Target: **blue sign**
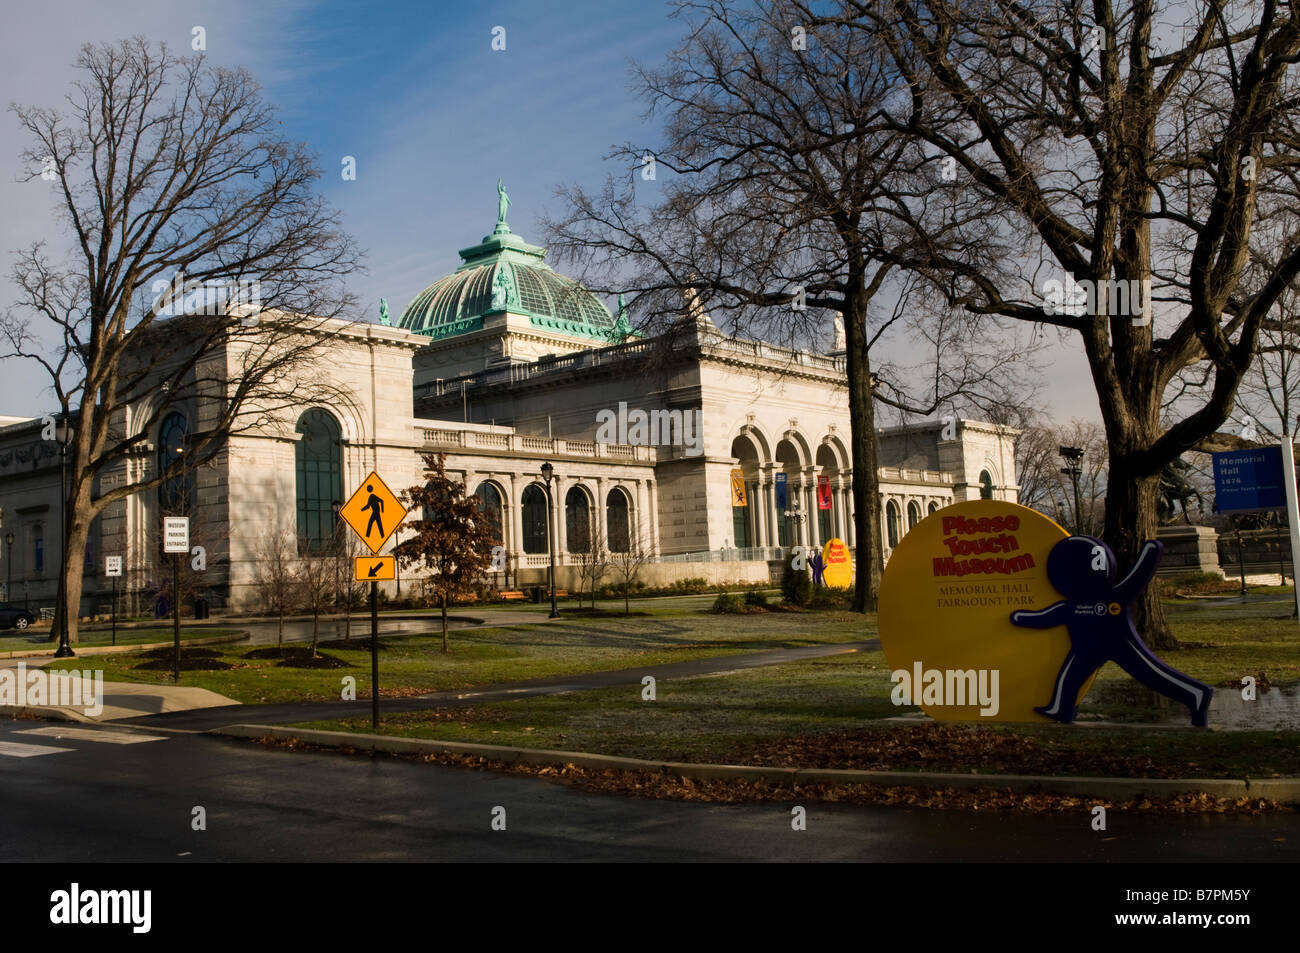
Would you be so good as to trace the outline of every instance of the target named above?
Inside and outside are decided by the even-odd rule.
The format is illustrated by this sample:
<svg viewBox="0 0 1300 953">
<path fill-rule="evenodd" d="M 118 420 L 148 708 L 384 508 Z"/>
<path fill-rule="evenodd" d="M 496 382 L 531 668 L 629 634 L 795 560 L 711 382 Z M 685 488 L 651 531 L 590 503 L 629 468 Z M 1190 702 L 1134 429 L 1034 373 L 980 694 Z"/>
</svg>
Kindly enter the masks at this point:
<svg viewBox="0 0 1300 953">
<path fill-rule="evenodd" d="M 1221 513 L 1281 509 L 1287 506 L 1281 447 L 1273 446 L 1246 450 L 1231 451 L 1212 454 L 1217 511 Z"/>
<path fill-rule="evenodd" d="M 775 473 L 776 507 L 778 511 L 785 511 L 787 504 L 787 474 L 783 472 Z"/>
</svg>

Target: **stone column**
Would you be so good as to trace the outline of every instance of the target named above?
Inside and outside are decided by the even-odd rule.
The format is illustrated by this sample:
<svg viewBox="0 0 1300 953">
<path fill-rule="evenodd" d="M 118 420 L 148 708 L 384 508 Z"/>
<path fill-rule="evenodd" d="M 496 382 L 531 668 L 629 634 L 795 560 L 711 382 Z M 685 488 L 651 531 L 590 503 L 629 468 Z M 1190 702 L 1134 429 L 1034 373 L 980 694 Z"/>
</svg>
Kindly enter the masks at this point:
<svg viewBox="0 0 1300 953">
<path fill-rule="evenodd" d="M 508 488 L 509 497 L 507 514 L 510 538 L 506 544 L 510 557 L 510 561 L 516 573 L 515 584 L 518 585 L 518 571 L 523 567 L 524 561 L 521 495 L 528 484 L 512 472 L 508 477 Z"/>
<path fill-rule="evenodd" d="M 661 531 L 658 516 L 657 481 L 652 478 L 645 481 L 645 488 L 647 500 L 647 512 L 650 528 L 650 537 L 653 555 L 657 557 L 661 555 Z"/>
<path fill-rule="evenodd" d="M 595 535 L 595 541 L 598 548 L 608 549 L 608 529 L 606 523 L 606 495 L 608 491 L 606 484 L 606 478 L 599 475 L 596 479 L 596 492 L 595 511 L 592 515 L 592 531 Z"/>
<path fill-rule="evenodd" d="M 555 562 L 557 567 L 564 564 L 564 556 L 567 551 L 567 526 L 565 502 L 566 487 L 563 480 L 557 476 L 551 482 L 552 504 L 552 516 L 555 522 L 552 543 L 555 548 Z"/>
</svg>

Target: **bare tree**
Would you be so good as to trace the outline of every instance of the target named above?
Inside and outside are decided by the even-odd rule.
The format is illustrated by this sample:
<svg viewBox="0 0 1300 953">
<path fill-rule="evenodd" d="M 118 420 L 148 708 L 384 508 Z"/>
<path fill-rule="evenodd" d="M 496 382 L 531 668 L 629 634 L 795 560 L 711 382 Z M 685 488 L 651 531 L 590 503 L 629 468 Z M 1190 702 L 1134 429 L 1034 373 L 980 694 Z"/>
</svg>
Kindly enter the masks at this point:
<svg viewBox="0 0 1300 953">
<path fill-rule="evenodd" d="M 984 324 L 974 340 L 972 317 L 956 310 L 934 314 L 924 286 L 896 269 L 914 254 L 914 220 L 928 184 L 919 174 L 927 157 L 887 114 L 908 108 L 883 47 L 865 32 L 835 24 L 792 37 L 791 25 L 809 22 L 789 0 L 766 0 L 740 10 L 722 0 L 704 3 L 677 3 L 678 12 L 690 21 L 686 40 L 661 70 L 638 69 L 637 82 L 653 109 L 667 114 L 664 141 L 658 149 L 628 144 L 611 156 L 642 171 L 650 161 L 672 173 L 656 207 L 639 206 L 634 188 L 609 181 L 597 197 L 576 188 L 562 189 L 568 212 L 550 225 L 551 246 L 585 268 L 584 282 L 601 290 L 631 290 L 645 326 L 669 337 L 681 315 L 680 294 L 687 289 L 687 318 L 715 311 L 731 333 L 747 329 L 764 338 L 800 347 L 834 320 L 843 323 L 847 392 L 833 399 L 846 400 L 851 420 L 852 489 L 858 548 L 854 609 L 874 607 L 880 576 L 876 403 L 928 416 L 958 395 L 1012 375 L 1026 348 L 995 341 Z M 920 350 L 919 367 L 900 367 L 876 358 L 890 337 L 909 333 Z M 952 204 L 926 236 L 927 252 L 943 246 L 942 231 L 956 228 Z"/>
<path fill-rule="evenodd" d="M 629 534 L 627 549 L 610 553 L 610 564 L 615 575 L 620 579 L 619 586 L 625 601 L 625 615 L 630 613 L 630 592 L 640 573 L 642 567 L 651 560 L 650 550 L 640 529 L 634 526 Z"/>
<path fill-rule="evenodd" d="M 1076 420 L 1067 424 L 1032 426 L 1022 433 L 1016 444 L 1016 465 L 1020 488 L 1020 502 L 1047 514 L 1072 532 L 1096 536 L 1101 532 L 1107 487 L 1107 448 L 1103 429 L 1095 423 Z M 1079 510 L 1077 514 L 1072 476 L 1064 472 L 1066 462 L 1058 452 L 1064 446 L 1080 448 L 1084 453 L 1079 463 Z"/>
<path fill-rule="evenodd" d="M 217 457 L 231 434 L 273 424 L 278 410 L 333 391 L 324 375 L 308 373 L 317 350 L 333 334 L 328 319 L 347 313 L 352 303 L 340 281 L 357 267 L 358 255 L 334 214 L 311 189 L 320 172 L 305 145 L 284 140 L 278 121 L 247 71 L 211 67 L 200 57 L 179 59 L 139 37 L 115 45 L 84 46 L 76 62 L 84 77 L 76 83 L 65 108 L 13 107 L 31 143 L 23 154 L 31 187 L 52 187 L 59 222 L 72 237 L 66 257 L 54 258 L 39 240 L 19 254 L 12 271 L 20 297 L 0 321 L 1 358 L 33 359 L 47 372 L 61 417 L 73 425 L 67 444 L 66 589 L 58 601 L 74 637 L 88 527 L 107 506 L 176 477 L 180 463 L 136 482 L 99 480 L 140 451 L 170 412 L 181 411 L 188 421 L 184 464 L 192 468 Z"/>
<path fill-rule="evenodd" d="M 270 530 L 259 539 L 255 550 L 254 589 L 263 607 L 275 615 L 278 621 L 278 650 L 283 650 L 284 617 L 299 605 L 299 592 L 296 579 L 297 542 L 294 534 L 286 530 Z"/>
<path fill-rule="evenodd" d="M 967 240 L 930 257 L 924 268 L 954 302 L 975 313 L 1060 328 L 1078 337 L 1095 385 L 1110 451 L 1104 535 L 1124 564 L 1134 561 L 1144 540 L 1155 536 L 1160 478 L 1166 466 L 1216 431 L 1231 413 L 1239 383 L 1252 362 L 1261 324 L 1300 270 L 1300 244 L 1291 238 L 1268 249 L 1259 284 L 1244 283 L 1252 225 L 1262 211 L 1295 204 L 1299 164 L 1294 67 L 1300 46 L 1300 11 L 1288 4 L 1204 0 L 1186 8 L 1104 0 L 838 0 L 827 12 L 804 5 L 808 23 L 849 24 L 889 44 L 897 72 L 907 87 L 908 118 L 897 127 L 923 143 L 936 168 L 951 170 L 955 195 L 986 213 L 977 224 L 967 215 L 957 217 Z M 1138 626 L 1158 648 L 1176 647 L 1153 586 L 1134 604 Z M 1168 389 L 1182 370 L 1203 367 L 1205 383 L 1176 416 L 1162 416 Z"/>
<path fill-rule="evenodd" d="M 317 656 L 320 615 L 332 604 L 335 594 L 336 572 L 336 561 L 327 556 L 308 556 L 299 559 L 293 578 L 300 603 L 312 616 L 312 659 Z M 307 540 L 300 541 L 300 551 L 308 551 Z"/>
<path fill-rule="evenodd" d="M 576 545 L 570 539 L 570 551 L 578 571 L 579 581 L 578 592 L 580 609 L 583 587 L 590 586 L 592 608 L 595 609 L 596 591 L 600 579 L 609 571 L 612 556 L 603 546 L 596 534 L 590 531 L 582 535 Z"/>
</svg>

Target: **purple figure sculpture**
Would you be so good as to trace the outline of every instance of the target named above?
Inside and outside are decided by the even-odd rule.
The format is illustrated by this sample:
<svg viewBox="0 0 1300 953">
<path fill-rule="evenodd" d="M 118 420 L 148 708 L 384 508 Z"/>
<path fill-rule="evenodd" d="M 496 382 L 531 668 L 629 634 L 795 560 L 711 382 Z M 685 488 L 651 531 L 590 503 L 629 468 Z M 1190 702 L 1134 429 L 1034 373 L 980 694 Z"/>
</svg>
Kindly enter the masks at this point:
<svg viewBox="0 0 1300 953">
<path fill-rule="evenodd" d="M 1077 713 L 1076 699 L 1084 684 L 1104 662 L 1113 661 L 1138 682 L 1190 708 L 1193 726 L 1205 727 L 1213 689 L 1161 662 L 1140 639 L 1128 607 L 1153 577 L 1164 548 L 1159 541 L 1146 541 L 1130 573 L 1116 585 L 1114 554 L 1104 542 L 1091 537 L 1072 536 L 1057 543 L 1047 557 L 1048 580 L 1066 598 L 1042 610 L 1012 612 L 1010 621 L 1017 626 L 1044 628 L 1066 625 L 1072 645 L 1059 671 L 1051 703 L 1033 710 L 1062 723 L 1072 723 Z"/>
</svg>

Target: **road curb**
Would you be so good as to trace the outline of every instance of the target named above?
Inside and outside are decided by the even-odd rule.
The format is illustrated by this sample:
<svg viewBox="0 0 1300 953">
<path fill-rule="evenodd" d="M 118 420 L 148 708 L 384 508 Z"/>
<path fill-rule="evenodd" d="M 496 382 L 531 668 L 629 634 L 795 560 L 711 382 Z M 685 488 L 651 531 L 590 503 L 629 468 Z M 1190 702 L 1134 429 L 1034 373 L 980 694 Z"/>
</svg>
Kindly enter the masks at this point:
<svg viewBox="0 0 1300 953">
<path fill-rule="evenodd" d="M 87 646 L 78 648 L 74 642 L 76 658 L 118 654 L 172 647 L 175 640 L 169 640 L 164 642 L 135 644 L 112 646 Z M 247 630 L 232 635 L 218 636 L 182 640 L 181 648 L 241 642 L 250 638 Z M 0 659 L 49 658 L 54 656 L 57 648 L 16 652 L 0 652 Z"/>
<path fill-rule="evenodd" d="M 346 747 L 391 754 L 458 754 L 478 756 L 506 764 L 561 766 L 568 764 L 598 770 L 609 769 L 672 774 L 700 780 L 765 780 L 791 784 L 870 784 L 888 787 L 951 788 L 989 787 L 1027 793 L 1048 793 L 1125 800 L 1144 796 L 1165 797 L 1189 793 L 1231 798 L 1263 798 L 1289 804 L 1300 803 L 1300 778 L 1270 779 L 1225 779 L 1203 778 L 1171 779 L 1083 778 L 1047 776 L 968 774 L 840 769 L 809 769 L 655 761 L 578 752 L 393 737 L 379 735 L 253 725 L 230 725 L 205 734 L 246 739 L 272 738 L 328 747 Z"/>
</svg>

